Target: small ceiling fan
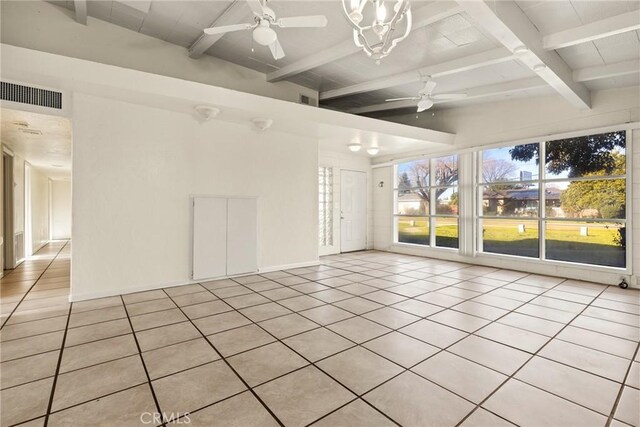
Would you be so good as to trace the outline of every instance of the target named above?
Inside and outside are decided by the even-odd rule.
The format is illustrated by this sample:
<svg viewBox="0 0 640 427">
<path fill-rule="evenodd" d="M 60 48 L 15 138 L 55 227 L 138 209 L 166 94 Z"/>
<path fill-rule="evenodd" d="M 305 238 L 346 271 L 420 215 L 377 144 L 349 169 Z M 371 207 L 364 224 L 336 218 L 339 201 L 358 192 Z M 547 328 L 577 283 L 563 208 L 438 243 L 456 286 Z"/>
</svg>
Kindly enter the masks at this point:
<svg viewBox="0 0 640 427">
<path fill-rule="evenodd" d="M 323 15 L 319 15 L 288 17 L 277 19 L 273 10 L 265 5 L 268 0 L 246 0 L 254 15 L 254 23 L 238 24 L 207 28 L 203 32 L 208 35 L 212 35 L 243 30 L 253 30 L 253 38 L 258 44 L 269 47 L 273 56 L 276 60 L 283 58 L 285 54 L 277 38 L 277 33 L 270 27 L 274 26 L 282 28 L 325 27 L 327 24 L 327 18 Z"/>
<path fill-rule="evenodd" d="M 429 77 L 426 79 L 424 88 L 419 93 L 417 97 L 409 97 L 386 99 L 386 102 L 406 100 L 414 100 L 418 101 L 417 106 L 417 112 L 422 112 L 430 108 L 434 105 L 434 101 L 439 100 L 449 100 L 462 99 L 468 96 L 464 93 L 454 93 L 432 94 L 437 84 L 434 80 Z"/>
</svg>

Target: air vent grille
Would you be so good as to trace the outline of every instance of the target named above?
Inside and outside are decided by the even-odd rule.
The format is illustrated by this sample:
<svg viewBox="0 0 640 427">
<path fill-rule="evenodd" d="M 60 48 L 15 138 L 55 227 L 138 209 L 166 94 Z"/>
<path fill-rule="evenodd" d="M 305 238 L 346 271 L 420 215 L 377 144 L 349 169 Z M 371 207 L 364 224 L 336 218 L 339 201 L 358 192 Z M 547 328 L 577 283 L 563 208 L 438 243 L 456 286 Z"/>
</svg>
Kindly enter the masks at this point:
<svg viewBox="0 0 640 427">
<path fill-rule="evenodd" d="M 62 109 L 62 93 L 38 88 L 31 87 L 5 82 L 0 82 L 0 99 L 8 101 L 33 105 L 58 109 Z"/>
</svg>

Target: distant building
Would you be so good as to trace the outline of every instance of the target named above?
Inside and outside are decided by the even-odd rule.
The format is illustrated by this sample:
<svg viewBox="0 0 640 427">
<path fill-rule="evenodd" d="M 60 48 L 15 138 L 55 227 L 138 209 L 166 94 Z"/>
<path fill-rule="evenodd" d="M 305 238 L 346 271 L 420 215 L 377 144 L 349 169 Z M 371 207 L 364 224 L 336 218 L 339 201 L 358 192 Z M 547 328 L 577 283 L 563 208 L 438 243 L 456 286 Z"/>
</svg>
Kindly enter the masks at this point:
<svg viewBox="0 0 640 427">
<path fill-rule="evenodd" d="M 483 198 L 483 210 L 485 214 L 491 213 L 500 216 L 504 215 L 529 216 L 537 216 L 540 196 L 538 189 L 523 188 L 525 189 L 492 190 L 488 189 L 484 191 Z M 556 188 L 547 188 L 545 194 L 546 205 L 548 216 L 560 217 L 564 216 L 561 207 L 560 197 L 563 190 Z"/>
</svg>

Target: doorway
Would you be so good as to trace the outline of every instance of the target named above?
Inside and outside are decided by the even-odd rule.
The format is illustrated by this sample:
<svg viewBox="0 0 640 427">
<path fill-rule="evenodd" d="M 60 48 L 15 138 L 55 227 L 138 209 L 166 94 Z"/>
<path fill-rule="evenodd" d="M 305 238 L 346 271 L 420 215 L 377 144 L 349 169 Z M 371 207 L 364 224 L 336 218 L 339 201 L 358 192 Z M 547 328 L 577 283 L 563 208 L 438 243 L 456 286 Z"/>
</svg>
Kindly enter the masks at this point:
<svg viewBox="0 0 640 427">
<path fill-rule="evenodd" d="M 367 203 L 366 196 L 367 190 L 366 173 L 357 171 L 343 170 L 341 172 L 340 196 L 341 218 L 341 252 L 349 252 L 362 250 L 366 249 L 367 211 Z"/>
</svg>

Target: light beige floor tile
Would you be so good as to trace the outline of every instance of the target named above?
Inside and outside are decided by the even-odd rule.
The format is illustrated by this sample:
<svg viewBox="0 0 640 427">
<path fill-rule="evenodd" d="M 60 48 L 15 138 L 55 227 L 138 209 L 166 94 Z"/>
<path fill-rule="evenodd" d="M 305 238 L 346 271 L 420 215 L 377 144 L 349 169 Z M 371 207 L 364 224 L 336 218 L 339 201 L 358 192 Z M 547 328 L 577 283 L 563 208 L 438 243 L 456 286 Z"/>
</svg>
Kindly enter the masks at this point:
<svg viewBox="0 0 640 427">
<path fill-rule="evenodd" d="M 57 411 L 81 403 L 89 401 L 108 394 L 146 382 L 147 378 L 139 356 L 135 355 L 125 358 L 58 375 L 52 410 Z"/>
<path fill-rule="evenodd" d="M 291 286 L 290 288 L 306 294 L 320 291 L 330 289 L 328 286 L 325 286 L 315 282 L 305 282 L 307 283 L 302 283 Z"/>
<path fill-rule="evenodd" d="M 279 303 L 284 306 L 291 310 L 296 311 L 301 311 L 327 304 L 323 301 L 306 295 L 302 295 L 291 298 L 280 300 Z"/>
<path fill-rule="evenodd" d="M 61 316 L 66 316 L 69 312 L 68 304 L 63 306 L 49 307 L 31 310 L 21 310 L 20 307 L 13 313 L 7 322 L 7 326 L 42 319 L 48 319 Z"/>
<path fill-rule="evenodd" d="M 507 378 L 507 376 L 473 362 L 467 360 L 453 354 L 446 352 L 441 352 L 412 368 L 412 371 L 473 402 L 479 403 L 502 384 Z"/>
<path fill-rule="evenodd" d="M 192 320 L 196 319 L 226 312 L 234 310 L 227 304 L 221 300 L 216 300 L 199 304 L 191 305 L 183 308 L 183 312 Z"/>
<path fill-rule="evenodd" d="M 176 308 L 176 306 L 170 298 L 167 297 L 162 299 L 147 301 L 131 304 L 127 304 L 126 308 L 129 316 L 137 316 L 149 313 L 163 311 L 171 309 Z"/>
<path fill-rule="evenodd" d="M 595 350 L 558 340 L 553 340 L 539 352 L 539 355 L 604 377 L 615 381 L 622 382 L 629 366 L 629 360 Z"/>
<path fill-rule="evenodd" d="M 513 310 L 517 308 L 523 304 L 523 302 L 518 301 L 507 298 L 504 298 L 490 293 L 488 294 L 481 295 L 471 300 L 471 301 L 488 305 L 495 307 L 500 308 L 507 310 Z"/>
<path fill-rule="evenodd" d="M 116 306 L 99 309 L 78 313 L 72 313 L 69 320 L 69 328 L 73 328 L 113 320 L 127 317 L 124 306 L 120 305 L 121 306 Z"/>
<path fill-rule="evenodd" d="M 176 324 L 135 333 L 141 349 L 143 352 L 200 337 L 202 336 L 195 327 L 189 322 L 184 322 Z"/>
<path fill-rule="evenodd" d="M 297 314 L 288 314 L 290 315 L 283 316 L 268 320 L 259 323 L 259 325 L 278 338 L 282 339 L 309 330 L 319 327 L 319 325 Z"/>
<path fill-rule="evenodd" d="M 203 292 L 190 293 L 172 297 L 173 300 L 178 306 L 183 307 L 207 302 L 219 299 L 210 292 L 206 290 L 201 291 Z"/>
<path fill-rule="evenodd" d="M 584 316 L 592 317 L 603 320 L 606 320 L 634 327 L 638 327 L 640 324 L 640 316 L 634 314 L 626 313 L 620 311 L 604 309 L 604 308 L 590 306 L 585 309 L 583 313 Z"/>
<path fill-rule="evenodd" d="M 187 341 L 147 352 L 142 353 L 149 376 L 153 380 L 173 373 L 217 360 L 220 358 L 218 354 L 207 342 L 204 338 L 198 338 L 193 340 Z"/>
<path fill-rule="evenodd" d="M 468 332 L 473 332 L 488 324 L 488 320 L 484 319 L 464 313 L 448 309 L 435 314 L 429 317 L 429 320 L 433 321 L 458 329 Z"/>
<path fill-rule="evenodd" d="M 138 349 L 132 333 L 120 336 L 71 347 L 66 347 L 63 353 L 60 368 L 60 373 L 68 372 L 74 370 L 128 356 L 138 354 Z"/>
<path fill-rule="evenodd" d="M 0 379 L 1 388 L 4 389 L 37 380 L 49 377 L 54 376 L 59 357 L 59 350 L 49 352 L 0 363 L 0 370 L 1 374 Z"/>
<path fill-rule="evenodd" d="M 170 288 L 165 288 L 164 290 L 170 297 L 175 297 L 188 294 L 201 292 L 207 290 L 199 284 L 192 284 L 190 285 L 183 285 Z"/>
<path fill-rule="evenodd" d="M 302 367 L 308 364 L 308 362 L 291 350 L 279 342 L 277 342 L 245 352 L 229 358 L 228 361 L 243 379 L 252 387 Z"/>
<path fill-rule="evenodd" d="M 493 323 L 474 333 L 477 335 L 486 338 L 532 353 L 537 352 L 550 338 L 545 336 L 521 329 L 498 323 Z"/>
<path fill-rule="evenodd" d="M 515 425 L 511 423 L 482 408 L 478 408 L 459 426 L 464 427 L 511 427 Z"/>
<path fill-rule="evenodd" d="M 533 316 L 544 319 L 561 323 L 567 323 L 571 321 L 575 316 L 576 314 L 556 309 L 530 304 L 528 304 L 518 308 L 515 312 L 528 315 Z"/>
<path fill-rule="evenodd" d="M 340 287 L 339 290 L 355 295 L 362 295 L 368 293 L 377 291 L 379 289 L 369 286 L 365 285 L 361 283 L 351 283 Z"/>
<path fill-rule="evenodd" d="M 5 341 L 37 335 L 62 330 L 64 330 L 67 322 L 67 315 L 56 317 L 13 324 L 8 324 L 1 329 L 0 336 L 0 341 L 4 342 Z"/>
<path fill-rule="evenodd" d="M 450 327 L 446 326 L 427 320 L 423 320 L 400 329 L 400 332 L 441 348 L 445 348 L 468 335 L 467 333 Z"/>
<path fill-rule="evenodd" d="M 630 326 L 591 317 L 580 315 L 570 324 L 573 326 L 598 332 L 634 341 L 640 340 L 640 327 Z"/>
<path fill-rule="evenodd" d="M 72 313 L 77 313 L 109 307 L 116 306 L 120 306 L 123 304 L 120 296 L 108 297 L 76 302 L 73 304 Z"/>
<path fill-rule="evenodd" d="M 570 367 L 559 363 L 536 356 L 530 361 L 516 374 L 515 378 L 559 396 L 608 416 L 615 401 L 620 385 L 614 382 Z"/>
<path fill-rule="evenodd" d="M 359 297 L 344 300 L 333 303 L 333 305 L 344 309 L 352 313 L 359 315 L 382 307 L 382 304 Z"/>
<path fill-rule="evenodd" d="M 295 290 L 289 288 L 283 287 L 284 288 L 279 288 L 265 291 L 261 292 L 261 296 L 262 295 L 270 300 L 275 301 L 295 297 L 303 294 Z"/>
<path fill-rule="evenodd" d="M 271 302 L 268 299 L 261 295 L 256 293 L 251 294 L 247 294 L 225 299 L 225 302 L 236 309 L 239 309 L 252 306 Z"/>
<path fill-rule="evenodd" d="M 157 412 L 151 391 L 148 384 L 143 384 L 93 401 L 58 412 L 50 414 L 48 425 L 54 427 L 78 426 L 82 425 L 101 426 L 111 426 L 115 425 L 124 427 L 145 425 L 147 421 L 152 420 L 152 414 Z M 158 425 L 149 421 L 148 425 Z"/>
<path fill-rule="evenodd" d="M 470 336 L 450 347 L 448 351 L 498 371 L 507 375 L 511 375 L 529 359 L 530 355 L 522 351 L 482 338 L 474 336 Z"/>
<path fill-rule="evenodd" d="M 299 314 L 321 325 L 325 325 L 349 318 L 354 316 L 353 314 L 340 308 L 329 305 L 322 306 L 302 311 Z"/>
<path fill-rule="evenodd" d="M 46 414 L 47 408 L 49 401 L 53 382 L 53 378 L 48 378 L 8 389 L 0 391 L 0 405 L 2 409 L 0 412 L 0 424 L 3 426 L 8 426 L 22 422 Z"/>
<path fill-rule="evenodd" d="M 397 329 L 420 320 L 420 317 L 389 307 L 386 307 L 364 314 L 363 317 L 392 329 Z"/>
<path fill-rule="evenodd" d="M 391 331 L 390 329 L 364 318 L 359 317 L 355 317 L 328 326 L 329 329 L 348 339 L 357 343 L 361 343 L 382 335 Z"/>
<path fill-rule="evenodd" d="M 275 289 L 281 288 L 284 287 L 276 282 L 270 280 L 266 280 L 266 281 L 257 282 L 245 285 L 247 288 L 252 290 L 255 292 L 260 292 Z"/>
<path fill-rule="evenodd" d="M 246 284 L 259 282 L 264 280 L 264 277 L 257 275 L 253 274 L 255 275 L 250 275 L 238 277 L 235 277 L 233 280 L 241 284 Z"/>
<path fill-rule="evenodd" d="M 498 320 L 499 323 L 522 329 L 549 337 L 555 336 L 565 325 L 564 323 L 556 322 L 514 312 L 507 315 Z"/>
<path fill-rule="evenodd" d="M 640 390 L 629 387 L 624 387 L 618 406 L 614 415 L 615 418 L 630 425 L 636 426 L 640 426 Z"/>
<path fill-rule="evenodd" d="M 393 361 L 406 368 L 408 368 L 423 360 L 439 351 L 438 348 L 403 334 L 397 332 L 393 332 L 375 339 L 364 344 L 365 347 Z"/>
<path fill-rule="evenodd" d="M 422 378 L 411 372 L 407 371 L 365 395 L 364 399 L 388 415 L 395 421 L 404 426 L 453 426 L 463 419 L 475 406 L 452 393 Z"/>
<path fill-rule="evenodd" d="M 413 299 L 409 299 L 392 305 L 393 308 L 421 317 L 425 317 L 443 310 L 442 307 L 437 306 Z"/>
<path fill-rule="evenodd" d="M 467 301 L 453 307 L 452 310 L 454 310 L 468 314 L 485 319 L 490 320 L 495 320 L 503 316 L 508 313 L 508 311 L 500 308 L 494 307 L 484 304 L 479 303 L 472 301 Z"/>
<path fill-rule="evenodd" d="M 352 295 L 348 293 L 341 291 L 337 289 L 331 289 L 309 294 L 313 297 L 326 302 L 331 303 L 347 299 L 352 297 Z"/>
<path fill-rule="evenodd" d="M 360 399 L 358 399 L 343 407 L 323 418 L 312 425 L 314 427 L 352 427 L 356 426 L 377 427 L 388 427 L 395 426 L 395 424 L 378 411 Z"/>
<path fill-rule="evenodd" d="M 249 294 L 253 293 L 253 291 L 243 286 L 237 285 L 238 286 L 227 287 L 219 289 L 211 290 L 218 298 L 229 298 L 241 295 Z"/>
<path fill-rule="evenodd" d="M 576 327 L 569 326 L 557 336 L 558 339 L 594 349 L 629 359 L 632 359 L 638 343 L 632 341 Z"/>
<path fill-rule="evenodd" d="M 131 304 L 140 302 L 166 298 L 167 294 L 162 290 L 154 290 L 150 291 L 140 292 L 128 294 L 121 296 L 126 304 Z"/>
<path fill-rule="evenodd" d="M 267 405 L 286 426 L 299 427 L 307 425 L 352 400 L 355 396 L 339 384 L 313 366 L 309 366 L 278 379 L 267 383 L 254 390 Z"/>
<path fill-rule="evenodd" d="M 626 384 L 637 389 L 640 389 L 640 362 L 635 362 L 635 360 L 632 364 L 631 368 L 626 380 Z"/>
<path fill-rule="evenodd" d="M 525 426 L 604 426 L 608 418 L 556 396 L 518 381 L 511 379 L 483 404 L 485 408 L 518 425 Z"/>
<path fill-rule="evenodd" d="M 187 320 L 186 316 L 182 313 L 180 309 L 176 308 L 173 309 L 136 316 L 130 318 L 134 331 L 138 332 L 144 330 L 181 322 Z"/>
<path fill-rule="evenodd" d="M 355 345 L 354 343 L 324 328 L 319 328 L 296 335 L 282 341 L 304 357 L 313 362 L 324 358 Z"/>
<path fill-rule="evenodd" d="M 276 303 L 269 303 L 260 305 L 241 309 L 239 311 L 254 322 L 258 322 L 292 313 L 290 310 Z"/>
<path fill-rule="evenodd" d="M 215 315 L 197 319 L 194 323 L 204 335 L 209 335 L 242 326 L 252 323 L 245 317 L 237 312 L 227 312 L 225 313 L 217 314 Z"/>
<path fill-rule="evenodd" d="M 256 325 L 249 325 L 208 336 L 209 340 L 221 354 L 225 357 L 273 342 L 276 339 Z"/>
<path fill-rule="evenodd" d="M 127 334 L 132 332 L 128 319 L 124 318 L 121 319 L 84 326 L 67 330 L 67 334 L 65 342 L 65 346 L 67 347 L 121 335 Z"/>
<path fill-rule="evenodd" d="M 247 389 L 227 365 L 220 360 L 156 380 L 152 382 L 160 406 L 165 413 L 183 413 L 191 412 Z"/>
<path fill-rule="evenodd" d="M 399 302 L 407 300 L 407 297 L 383 290 L 380 290 L 375 292 L 366 294 L 361 297 L 371 301 L 376 302 L 383 305 L 390 305 L 395 304 Z"/>
<path fill-rule="evenodd" d="M 251 393 L 247 391 L 216 404 L 190 414 L 188 426 L 195 427 L 226 426 L 249 427 L 278 427 L 278 423 Z M 186 421 L 174 423 L 185 425 Z M 168 425 L 174 425 L 173 422 Z"/>
<path fill-rule="evenodd" d="M 361 395 L 387 380 L 403 371 L 403 368 L 381 357 L 370 351 L 358 346 L 342 352 L 323 360 L 317 364 L 318 367 L 355 393 Z"/>
<path fill-rule="evenodd" d="M 59 331 L 50 333 L 3 342 L 0 346 L 0 361 L 5 362 L 14 359 L 24 357 L 55 350 L 61 348 L 64 331 Z"/>
</svg>

